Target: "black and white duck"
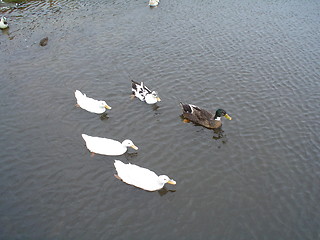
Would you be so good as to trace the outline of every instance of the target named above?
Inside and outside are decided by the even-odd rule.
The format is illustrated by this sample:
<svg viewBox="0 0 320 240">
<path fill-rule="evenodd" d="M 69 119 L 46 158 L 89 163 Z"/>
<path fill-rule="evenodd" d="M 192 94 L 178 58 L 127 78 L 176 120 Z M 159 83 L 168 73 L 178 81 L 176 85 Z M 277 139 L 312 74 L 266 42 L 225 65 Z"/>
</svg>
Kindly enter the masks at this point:
<svg viewBox="0 0 320 240">
<path fill-rule="evenodd" d="M 132 95 L 138 98 L 142 101 L 144 101 L 148 104 L 153 104 L 161 100 L 158 96 L 157 92 L 156 91 L 152 91 L 147 87 L 145 86 L 143 82 L 139 83 L 132 80 Z"/>
</svg>

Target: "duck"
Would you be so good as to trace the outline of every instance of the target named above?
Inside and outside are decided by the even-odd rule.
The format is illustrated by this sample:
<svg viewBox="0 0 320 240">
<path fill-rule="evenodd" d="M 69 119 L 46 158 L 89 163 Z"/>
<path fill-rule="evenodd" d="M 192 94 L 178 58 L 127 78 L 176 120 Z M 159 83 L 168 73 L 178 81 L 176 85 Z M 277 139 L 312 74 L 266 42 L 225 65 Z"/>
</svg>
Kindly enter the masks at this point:
<svg viewBox="0 0 320 240">
<path fill-rule="evenodd" d="M 48 37 L 44 37 L 46 38 L 41 39 L 39 43 L 40 46 L 46 46 L 48 42 Z"/>
<path fill-rule="evenodd" d="M 7 19 L 3 16 L 2 18 L 1 16 L 0 23 L 0 29 L 4 29 L 8 28 L 9 25 L 8 24 Z"/>
<path fill-rule="evenodd" d="M 132 82 L 132 93 L 133 97 L 137 97 L 138 98 L 142 101 L 144 101 L 148 104 L 156 104 L 154 103 L 159 102 L 162 100 L 158 97 L 158 93 L 156 91 L 152 91 L 146 86 L 145 86 L 143 82 L 139 83 L 134 81 L 135 80 L 131 80 Z"/>
<path fill-rule="evenodd" d="M 158 6 L 159 2 L 159 0 L 149 0 L 149 5 L 150 7 L 154 7 Z"/>
<path fill-rule="evenodd" d="M 180 105 L 182 109 L 183 115 L 184 118 L 197 124 L 199 124 L 207 128 L 212 129 L 216 129 L 222 127 L 221 118 L 223 115 L 227 120 L 232 120 L 232 118 L 228 115 L 226 111 L 222 109 L 217 109 L 214 116 L 212 113 L 211 113 L 197 106 L 190 104 L 184 104 L 180 102 Z"/>
<path fill-rule="evenodd" d="M 86 94 L 81 93 L 79 90 L 76 90 L 75 92 L 75 96 L 77 100 L 77 106 L 92 113 L 101 114 L 105 112 L 107 108 L 108 109 L 112 109 L 111 108 L 105 101 L 97 100 L 87 97 Z"/>
<path fill-rule="evenodd" d="M 132 141 L 128 139 L 124 140 L 122 143 L 118 141 L 111 139 L 99 137 L 90 136 L 85 134 L 82 134 L 82 138 L 83 138 L 86 144 L 86 146 L 91 153 L 95 153 L 103 155 L 116 156 L 122 155 L 126 152 L 128 147 L 130 147 L 138 151 L 138 147 L 134 145 Z"/>
<path fill-rule="evenodd" d="M 115 160 L 114 163 L 115 169 L 116 167 L 117 174 L 115 177 L 130 185 L 143 189 L 147 191 L 156 191 L 162 189 L 166 183 L 175 185 L 176 183 L 177 182 L 172 179 L 171 179 L 166 175 L 159 175 L 159 176 L 154 172 L 150 170 L 131 163 L 126 164 L 119 160 Z"/>
</svg>

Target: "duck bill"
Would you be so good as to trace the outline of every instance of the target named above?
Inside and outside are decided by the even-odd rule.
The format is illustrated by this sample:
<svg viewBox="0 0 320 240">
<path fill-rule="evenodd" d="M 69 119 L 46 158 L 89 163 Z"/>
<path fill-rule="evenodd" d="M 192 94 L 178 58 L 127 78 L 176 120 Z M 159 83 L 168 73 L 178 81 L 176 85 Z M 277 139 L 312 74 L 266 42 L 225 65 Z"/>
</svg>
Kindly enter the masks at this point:
<svg viewBox="0 0 320 240">
<path fill-rule="evenodd" d="M 233 120 L 232 119 L 228 114 L 225 114 L 224 117 L 229 120 Z"/>
<path fill-rule="evenodd" d="M 134 145 L 133 145 L 130 147 L 136 150 L 138 150 L 138 147 Z"/>
<path fill-rule="evenodd" d="M 177 182 L 172 179 L 171 179 L 166 183 L 170 184 L 175 185 L 176 183 Z"/>
<path fill-rule="evenodd" d="M 162 100 L 158 97 L 157 96 L 157 101 L 161 102 L 160 101 Z"/>
<path fill-rule="evenodd" d="M 112 109 L 109 105 L 107 105 L 103 106 L 107 109 L 110 109 L 108 110 Z"/>
</svg>

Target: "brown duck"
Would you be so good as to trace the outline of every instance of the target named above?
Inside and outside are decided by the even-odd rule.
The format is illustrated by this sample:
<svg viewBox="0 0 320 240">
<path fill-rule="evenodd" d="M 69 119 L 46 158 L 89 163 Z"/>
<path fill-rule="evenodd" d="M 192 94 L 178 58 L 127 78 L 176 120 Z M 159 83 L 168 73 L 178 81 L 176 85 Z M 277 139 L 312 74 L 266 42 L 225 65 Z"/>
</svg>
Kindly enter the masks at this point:
<svg viewBox="0 0 320 240">
<path fill-rule="evenodd" d="M 229 120 L 233 119 L 227 114 L 225 110 L 221 109 L 218 109 L 214 115 L 211 113 L 194 105 L 190 104 L 184 104 L 180 102 L 180 104 L 182 108 L 183 113 L 183 117 L 197 124 L 199 124 L 207 128 L 212 129 L 216 129 L 221 127 L 222 125 L 221 120 L 221 116 L 223 116 Z"/>
</svg>

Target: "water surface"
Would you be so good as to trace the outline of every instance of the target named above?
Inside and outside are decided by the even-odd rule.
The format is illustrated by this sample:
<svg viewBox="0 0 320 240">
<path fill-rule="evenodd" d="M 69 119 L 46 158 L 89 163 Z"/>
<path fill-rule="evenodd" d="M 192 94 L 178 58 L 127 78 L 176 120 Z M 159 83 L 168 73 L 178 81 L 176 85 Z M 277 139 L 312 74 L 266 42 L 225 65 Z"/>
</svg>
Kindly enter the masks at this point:
<svg viewBox="0 0 320 240">
<path fill-rule="evenodd" d="M 319 199 L 320 167 L 319 115 L 320 3 L 316 1 L 220 1 L 162 0 L 157 8 L 150 9 L 145 1 L 70 1 L 28 1 L 17 4 L 1 2 L 0 14 L 7 17 L 11 28 L 0 32 L 0 95 L 0 145 L 2 150 L 0 154 L 0 239 L 277 239 L 318 239 L 320 235 Z M 150 193 L 125 184 L 114 178 L 113 159 L 134 163 L 175 179 L 177 184 L 159 192 Z M 197 105 L 213 112 L 218 108 L 224 108 L 233 118 L 232 122 L 224 119 L 221 134 L 181 120 L 180 101 Z M 118 157 L 98 156 L 91 157 L 81 137 L 82 133 L 120 140 L 130 138 L 140 149 Z M 75 107 L 74 92 L 77 88 L 91 97 L 106 100 L 112 108 L 105 119 Z M 130 79 L 144 82 L 150 88 L 158 91 L 162 101 L 153 107 L 130 97 Z M 47 46 L 39 47 L 39 41 L 44 37 L 50 38 Z"/>
</svg>

